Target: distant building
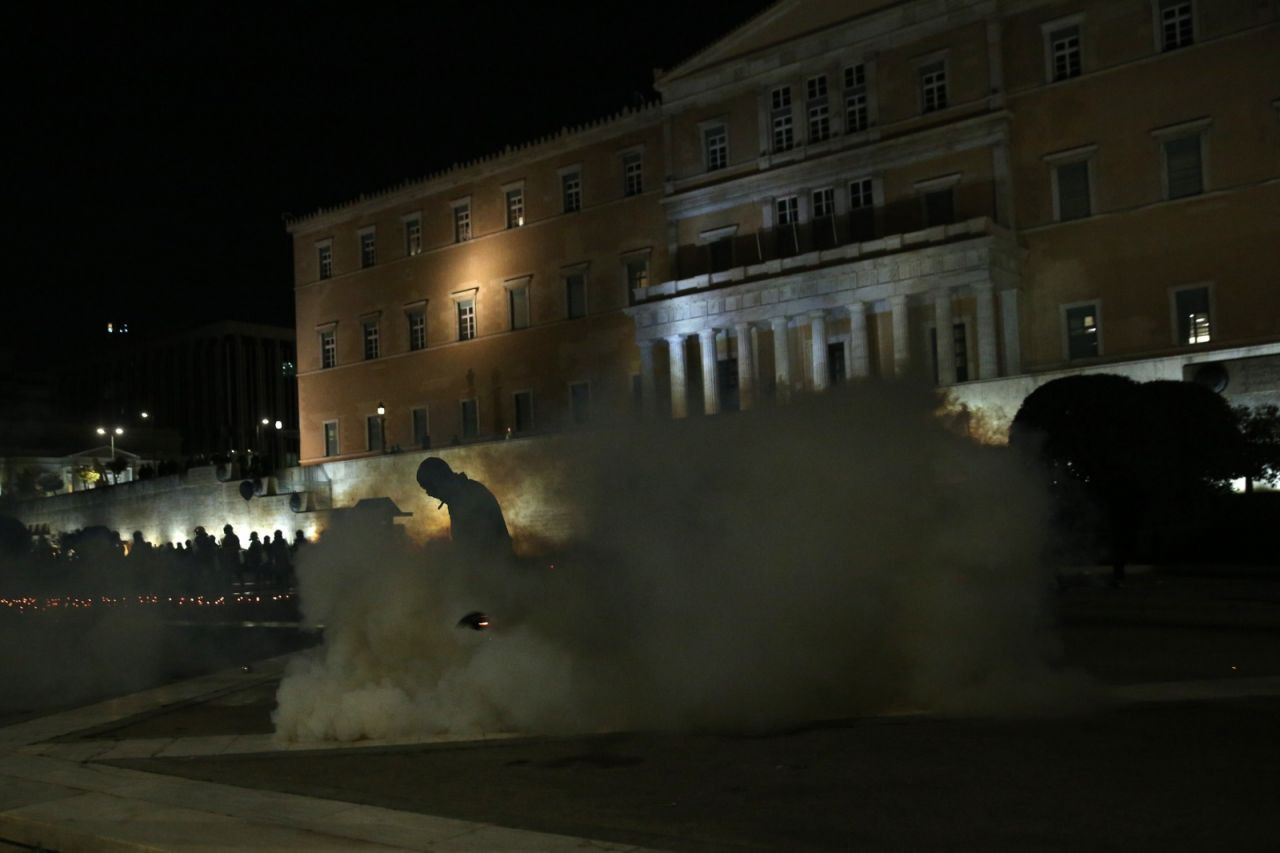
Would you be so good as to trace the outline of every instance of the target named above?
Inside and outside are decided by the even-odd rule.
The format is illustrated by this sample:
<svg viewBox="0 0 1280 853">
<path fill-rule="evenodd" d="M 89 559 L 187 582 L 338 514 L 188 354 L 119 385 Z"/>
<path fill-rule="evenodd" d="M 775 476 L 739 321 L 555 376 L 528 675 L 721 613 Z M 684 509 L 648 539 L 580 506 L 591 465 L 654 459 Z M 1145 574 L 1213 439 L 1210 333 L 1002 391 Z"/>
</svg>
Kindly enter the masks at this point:
<svg viewBox="0 0 1280 853">
<path fill-rule="evenodd" d="M 297 423 L 296 360 L 293 329 L 228 320 L 150 340 L 115 330 L 100 355 L 62 370 L 57 398 L 86 422 L 125 425 L 127 432 L 151 429 L 176 431 L 181 443 L 168 453 L 188 458 L 253 453 L 268 454 L 281 465 L 297 463 Z M 122 443 L 150 458 L 152 449 L 126 438 Z"/>
<path fill-rule="evenodd" d="M 663 103 L 569 131 L 293 221 L 302 462 L 555 429 L 650 411 L 675 417 L 769 404 L 854 379 L 921 373 L 1002 423 L 1036 384 L 1066 373 L 1106 370 L 1143 378 L 1195 378 L 1244 403 L 1280 400 L 1280 33 L 1276 3 L 1210 3 L 1203 0 L 913 0 L 906 2 L 782 0 L 656 80 Z"/>
</svg>

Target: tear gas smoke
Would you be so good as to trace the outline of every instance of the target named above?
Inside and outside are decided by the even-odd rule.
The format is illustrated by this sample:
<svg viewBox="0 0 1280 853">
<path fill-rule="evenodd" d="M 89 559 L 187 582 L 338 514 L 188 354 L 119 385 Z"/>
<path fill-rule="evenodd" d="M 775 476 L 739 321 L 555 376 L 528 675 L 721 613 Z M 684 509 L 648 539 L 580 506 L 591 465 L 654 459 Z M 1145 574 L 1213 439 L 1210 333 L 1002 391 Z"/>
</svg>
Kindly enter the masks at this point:
<svg viewBox="0 0 1280 853">
<path fill-rule="evenodd" d="M 1057 641 L 1046 609 L 1053 573 L 1043 562 L 1047 504 L 1035 478 L 1006 450 L 980 446 L 947 428 L 932 392 L 902 384 L 874 384 L 810 399 L 782 409 L 585 434 L 572 458 L 545 458 L 520 474 L 572 512 L 582 536 L 566 555 L 516 566 L 465 566 L 446 547 L 420 547 L 353 530 L 336 530 L 303 558 L 299 571 L 304 612 L 326 626 L 324 646 L 293 663 L 278 692 L 277 733 L 287 740 L 390 738 L 435 733 L 604 731 L 628 728 L 759 728 L 903 708 L 959 712 L 1055 710 L 1077 703 L 1085 692 L 1082 679 L 1053 670 Z M 480 633 L 455 628 L 460 615 L 479 609 L 490 615 L 495 629 Z"/>
</svg>

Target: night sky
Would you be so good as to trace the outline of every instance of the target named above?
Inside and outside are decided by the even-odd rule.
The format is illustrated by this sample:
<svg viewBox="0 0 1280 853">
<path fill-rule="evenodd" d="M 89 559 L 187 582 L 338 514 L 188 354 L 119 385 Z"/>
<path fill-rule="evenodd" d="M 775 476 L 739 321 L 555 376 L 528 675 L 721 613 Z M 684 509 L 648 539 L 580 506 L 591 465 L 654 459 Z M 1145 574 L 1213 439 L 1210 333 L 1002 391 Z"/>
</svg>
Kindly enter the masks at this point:
<svg viewBox="0 0 1280 853">
<path fill-rule="evenodd" d="M 281 214 L 303 213 L 621 108 L 637 98 L 652 97 L 652 67 L 671 67 L 770 4 L 768 0 L 660 1 L 645 3 L 643 17 L 613 4 L 574 1 L 554 3 L 392 4 L 361 6 L 304 3 L 132 5 L 87 11 L 30 3 L 4 20 L 5 105 L 10 115 L 10 275 L 5 292 L 13 321 L 3 343 L 23 360 L 89 352 L 101 344 L 106 320 L 129 321 L 133 334 L 144 336 L 202 322 L 236 318 L 291 325 L 293 315 L 291 258 Z"/>
</svg>

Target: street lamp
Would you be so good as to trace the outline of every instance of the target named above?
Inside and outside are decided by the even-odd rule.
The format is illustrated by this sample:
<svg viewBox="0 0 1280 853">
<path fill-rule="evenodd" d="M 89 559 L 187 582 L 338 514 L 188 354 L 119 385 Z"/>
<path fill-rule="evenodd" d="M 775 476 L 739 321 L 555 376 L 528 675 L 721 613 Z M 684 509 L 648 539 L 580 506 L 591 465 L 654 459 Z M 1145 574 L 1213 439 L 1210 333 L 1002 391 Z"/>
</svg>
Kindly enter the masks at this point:
<svg viewBox="0 0 1280 853">
<path fill-rule="evenodd" d="M 383 453 L 387 453 L 387 439 L 385 429 L 385 421 L 386 407 L 381 401 L 378 404 L 376 411 L 379 417 L 379 426 L 381 450 Z"/>
<path fill-rule="evenodd" d="M 122 435 L 124 431 L 122 427 L 117 426 L 112 430 L 108 431 L 105 427 L 98 427 L 96 433 L 100 436 L 109 435 L 110 440 L 111 457 L 113 461 L 115 457 L 115 436 Z"/>
<path fill-rule="evenodd" d="M 140 414 L 140 419 L 145 420 L 149 419 L 149 413 L 146 411 L 141 411 Z"/>
</svg>

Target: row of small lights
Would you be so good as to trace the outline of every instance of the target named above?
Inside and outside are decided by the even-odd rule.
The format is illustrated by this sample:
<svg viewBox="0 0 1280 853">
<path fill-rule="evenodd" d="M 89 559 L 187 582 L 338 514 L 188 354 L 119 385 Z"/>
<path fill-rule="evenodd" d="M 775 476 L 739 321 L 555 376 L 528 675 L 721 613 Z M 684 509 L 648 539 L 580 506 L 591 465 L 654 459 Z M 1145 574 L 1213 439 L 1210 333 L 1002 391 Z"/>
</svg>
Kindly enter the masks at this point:
<svg viewBox="0 0 1280 853">
<path fill-rule="evenodd" d="M 110 434 L 117 436 L 123 435 L 124 431 L 124 427 L 116 426 L 110 429 L 100 426 L 96 430 L 96 434 L 100 436 L 106 436 Z M 269 427 L 273 426 L 277 430 L 283 430 L 283 420 L 277 419 L 273 422 L 268 418 L 262 418 L 260 423 L 264 427 Z M 143 410 L 140 414 L 140 418 L 145 421 L 149 419 L 149 412 Z M 383 415 L 386 409 L 379 403 L 378 412 L 379 415 Z M 236 452 L 233 448 L 230 452 L 234 454 Z M 114 447 L 114 437 L 112 440 Z"/>
<path fill-rule="evenodd" d="M 161 596 L 157 595 L 78 597 L 73 596 L 40 598 L 30 596 L 14 598 L 0 598 L 0 606 L 21 612 L 30 611 L 87 609 L 95 606 L 112 607 L 142 605 L 175 604 L 179 606 L 213 607 L 231 605 L 287 601 L 296 597 L 294 593 L 278 593 L 269 595 L 237 593 L 229 596 L 222 596 L 207 598 L 203 596 Z"/>
</svg>

